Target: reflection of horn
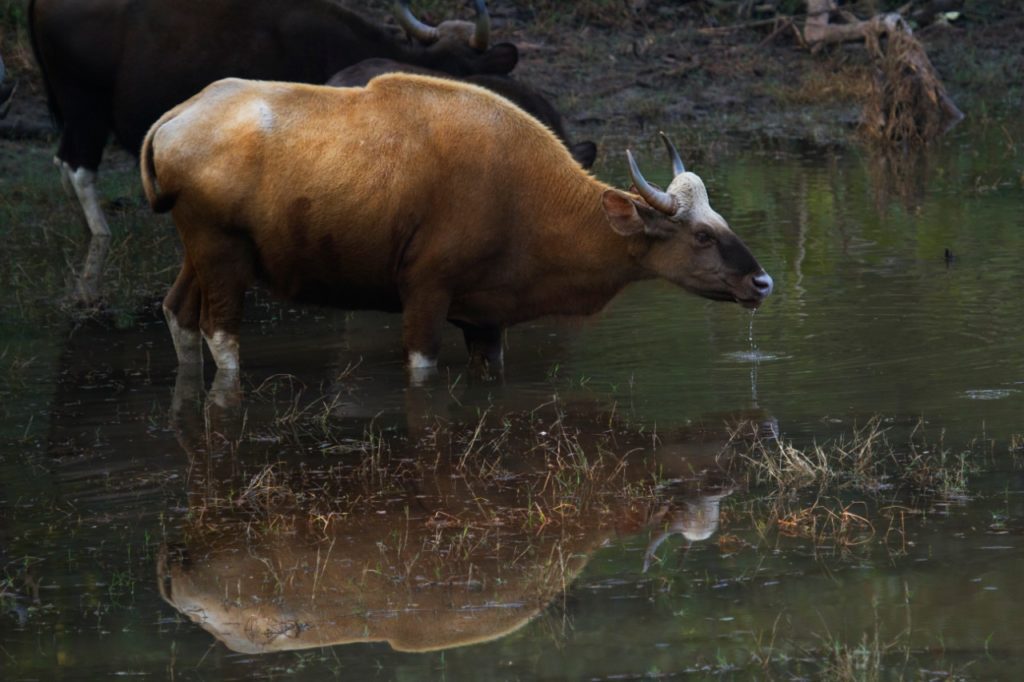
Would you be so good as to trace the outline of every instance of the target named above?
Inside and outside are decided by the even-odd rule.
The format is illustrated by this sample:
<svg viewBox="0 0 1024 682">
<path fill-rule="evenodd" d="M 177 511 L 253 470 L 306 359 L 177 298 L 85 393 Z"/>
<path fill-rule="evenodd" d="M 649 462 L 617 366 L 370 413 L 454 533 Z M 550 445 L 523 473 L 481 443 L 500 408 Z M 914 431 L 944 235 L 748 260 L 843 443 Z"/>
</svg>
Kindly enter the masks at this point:
<svg viewBox="0 0 1024 682">
<path fill-rule="evenodd" d="M 670 537 L 679 531 L 665 530 L 660 533 L 656 538 L 649 543 L 645 553 L 642 572 L 645 573 L 647 572 L 658 548 Z"/>
<path fill-rule="evenodd" d="M 685 172 L 684 165 L 676 148 L 668 137 L 664 132 L 659 132 L 663 140 L 672 162 L 673 174 L 675 178 Z"/>
<path fill-rule="evenodd" d="M 409 35 L 424 43 L 429 44 L 437 41 L 440 37 L 440 31 L 436 28 L 424 23 L 416 18 L 412 13 L 408 5 L 408 0 L 396 0 L 394 7 L 395 16 L 398 22 Z"/>
<path fill-rule="evenodd" d="M 475 0 L 476 14 L 477 12 L 475 31 L 470 43 L 473 48 L 483 51 L 487 49 L 489 43 L 490 27 L 490 17 L 485 0 Z"/>
<path fill-rule="evenodd" d="M 674 215 L 676 210 L 676 203 L 674 198 L 669 194 L 653 187 L 646 181 L 641 173 L 631 152 L 627 150 L 627 157 L 629 165 L 631 179 L 639 194 L 650 206 L 667 215 Z"/>
</svg>

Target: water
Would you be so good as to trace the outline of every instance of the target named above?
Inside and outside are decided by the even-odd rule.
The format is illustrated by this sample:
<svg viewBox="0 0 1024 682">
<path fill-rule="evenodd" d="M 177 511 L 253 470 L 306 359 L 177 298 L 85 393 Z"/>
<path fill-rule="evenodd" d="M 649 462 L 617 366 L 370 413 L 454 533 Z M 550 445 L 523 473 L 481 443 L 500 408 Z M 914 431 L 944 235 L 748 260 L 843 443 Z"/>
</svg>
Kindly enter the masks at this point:
<svg viewBox="0 0 1024 682">
<path fill-rule="evenodd" d="M 6 239 L 14 254 L 0 269 L 6 291 L 0 328 L 0 588 L 0 668 L 3 679 L 94 679 L 112 674 L 182 679 L 322 678 L 385 679 L 582 679 L 690 673 L 819 677 L 830 669 L 881 670 L 886 679 L 947 674 L 985 679 L 1012 675 L 1024 650 L 1019 576 L 1024 566 L 1024 478 L 1019 464 L 1024 392 L 1023 212 L 1021 125 L 965 127 L 933 151 L 920 175 L 900 176 L 857 151 L 720 150 L 701 166 L 713 202 L 776 280 L 776 293 L 754 317 L 738 307 L 701 301 L 661 284 L 636 284 L 594 319 L 537 321 L 509 331 L 504 382 L 468 379 L 456 330 L 447 335 L 438 381 L 410 387 L 402 365 L 398 317 L 291 308 L 252 296 L 242 337 L 245 395 L 240 405 L 206 405 L 202 389 L 176 376 L 169 340 L 142 275 L 165 280 L 173 274 L 174 244 L 166 224 L 133 207 L 121 213 L 101 287 L 112 301 L 110 313 L 86 318 L 62 306 L 66 269 L 85 253 L 54 176 L 29 172 L 4 178 Z M 899 448 L 915 432 L 968 464 L 966 484 L 942 494 L 897 492 L 890 479 L 877 493 L 829 487 L 821 508 L 844 511 L 855 544 L 813 539 L 778 523 L 768 526 L 771 486 L 758 486 L 718 456 L 739 423 L 738 452 L 751 452 L 750 434 L 774 435 L 803 447 L 849 435 L 876 417 Z M 611 166 L 602 175 L 621 184 L 624 170 Z M 42 166 L 50 150 L 30 148 Z"/>
</svg>

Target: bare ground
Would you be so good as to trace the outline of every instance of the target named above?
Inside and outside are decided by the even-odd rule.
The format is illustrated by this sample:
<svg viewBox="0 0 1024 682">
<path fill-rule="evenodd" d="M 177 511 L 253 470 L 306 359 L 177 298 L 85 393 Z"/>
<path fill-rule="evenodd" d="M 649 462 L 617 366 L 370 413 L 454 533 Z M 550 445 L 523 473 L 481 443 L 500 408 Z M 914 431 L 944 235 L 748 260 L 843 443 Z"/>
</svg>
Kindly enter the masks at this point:
<svg viewBox="0 0 1024 682">
<path fill-rule="evenodd" d="M 616 0 L 582 0 L 578 2 L 491 0 L 494 41 L 511 41 L 520 47 L 521 59 L 514 75 L 538 88 L 559 105 L 574 139 L 596 139 L 605 155 L 626 138 L 635 140 L 664 127 L 703 139 L 718 136 L 744 140 L 794 140 L 815 145 L 843 145 L 853 140 L 862 102 L 870 86 L 872 66 L 862 45 L 838 46 L 814 55 L 801 45 L 795 31 L 803 21 L 769 14 L 739 19 L 716 8 L 729 3 Z M 1023 87 L 1019 75 L 1024 72 L 1024 10 L 1009 3 L 967 3 L 956 22 L 932 24 L 916 31 L 954 99 L 970 118 L 1021 109 Z M 11 114 L 0 125 L 0 138 L 53 138 L 42 89 L 22 25 L 9 20 L 0 26 L 0 43 L 11 77 L 21 82 Z M 462 0 L 423 0 L 413 3 L 428 22 L 469 15 Z M 392 26 L 390 0 L 342 1 L 347 5 Z M 846 4 L 865 16 L 880 9 L 878 1 Z"/>
</svg>

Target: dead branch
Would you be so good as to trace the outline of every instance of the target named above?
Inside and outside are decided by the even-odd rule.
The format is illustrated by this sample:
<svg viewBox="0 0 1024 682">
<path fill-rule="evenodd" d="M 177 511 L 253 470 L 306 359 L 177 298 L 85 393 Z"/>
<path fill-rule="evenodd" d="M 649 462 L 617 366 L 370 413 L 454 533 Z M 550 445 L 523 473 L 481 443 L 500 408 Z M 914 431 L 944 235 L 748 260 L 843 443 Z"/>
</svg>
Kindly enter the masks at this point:
<svg viewBox="0 0 1024 682">
<path fill-rule="evenodd" d="M 826 45 L 863 40 L 876 66 L 872 92 L 863 108 L 860 128 L 870 139 L 887 144 L 908 143 L 923 143 L 943 133 L 962 118 L 963 114 L 948 95 L 922 45 L 913 35 L 912 29 L 900 13 L 886 13 L 862 20 L 847 12 L 840 12 L 835 0 L 807 0 L 808 16 L 804 25 L 803 39 L 814 54 Z M 831 23 L 831 15 L 836 12 L 847 23 Z M 909 4 L 900 10 L 909 10 Z"/>
</svg>

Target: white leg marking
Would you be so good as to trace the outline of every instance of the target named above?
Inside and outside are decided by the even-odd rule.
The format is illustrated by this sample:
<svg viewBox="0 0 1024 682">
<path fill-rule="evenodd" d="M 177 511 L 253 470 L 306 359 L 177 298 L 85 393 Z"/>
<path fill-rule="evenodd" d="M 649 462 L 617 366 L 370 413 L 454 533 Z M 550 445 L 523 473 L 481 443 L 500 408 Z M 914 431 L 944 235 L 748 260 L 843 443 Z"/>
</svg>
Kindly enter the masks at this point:
<svg viewBox="0 0 1024 682">
<path fill-rule="evenodd" d="M 110 237 L 105 235 L 93 235 L 90 239 L 88 250 L 81 272 L 76 283 L 76 293 L 77 301 L 84 305 L 92 305 L 99 301 L 100 297 L 99 292 L 102 271 L 110 244 Z"/>
<path fill-rule="evenodd" d="M 76 194 L 71 181 L 70 169 L 68 165 L 64 163 L 61 159 L 55 156 L 53 160 L 54 165 L 57 167 L 60 174 L 62 186 L 68 197 L 76 198 Z"/>
<path fill-rule="evenodd" d="M 218 369 L 225 370 L 237 370 L 239 366 L 239 341 L 237 335 L 233 335 L 221 330 L 216 330 L 211 338 L 203 334 Z"/>
<path fill-rule="evenodd" d="M 102 210 L 96 185 L 97 172 L 82 168 L 72 171 L 68 168 L 73 187 L 84 212 L 89 228 L 93 234 L 110 235 L 110 229 Z"/>
<path fill-rule="evenodd" d="M 408 366 L 411 384 L 415 386 L 424 384 L 433 378 L 437 373 L 437 362 L 436 358 L 431 358 L 421 353 L 413 351 L 409 353 L 408 360 Z"/>
<path fill-rule="evenodd" d="M 408 366 L 412 369 L 423 369 L 436 368 L 437 362 L 436 358 L 430 358 L 421 353 L 413 351 L 409 353 L 408 360 Z"/>
<path fill-rule="evenodd" d="M 199 331 L 185 329 L 181 327 L 173 313 L 165 305 L 163 309 L 178 359 L 179 365 L 202 365 L 202 351 Z"/>
<path fill-rule="evenodd" d="M 219 368 L 215 374 L 208 396 L 210 401 L 218 407 L 223 409 L 240 405 L 242 396 L 239 371 L 235 369 L 227 369 Z"/>
</svg>

